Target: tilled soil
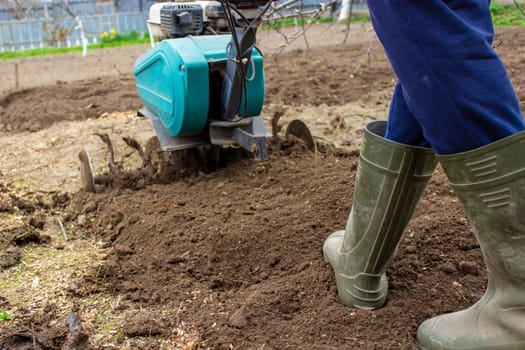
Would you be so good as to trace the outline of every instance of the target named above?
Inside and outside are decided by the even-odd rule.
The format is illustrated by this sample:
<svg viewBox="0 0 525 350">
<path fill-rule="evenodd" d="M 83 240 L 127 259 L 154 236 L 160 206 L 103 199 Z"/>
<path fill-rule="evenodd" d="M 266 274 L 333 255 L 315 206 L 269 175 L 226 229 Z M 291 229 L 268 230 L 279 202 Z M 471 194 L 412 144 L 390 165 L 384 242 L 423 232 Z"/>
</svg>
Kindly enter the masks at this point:
<svg viewBox="0 0 525 350">
<path fill-rule="evenodd" d="M 381 103 L 386 104 L 389 98 L 389 91 L 393 84 L 393 75 L 378 41 L 371 38 L 365 43 L 324 47 L 321 43 L 308 50 L 298 49 L 278 55 L 268 54 L 265 65 L 266 87 L 265 105 L 294 106 L 309 105 L 313 106 L 326 105 L 335 105 L 367 99 L 369 94 L 375 96 L 379 93 Z M 109 112 L 136 110 L 142 106 L 136 92 L 135 82 L 131 72 L 112 77 L 105 76 L 90 80 L 65 80 L 41 87 L 31 88 L 5 94 L 0 100 L 0 131 L 14 132 L 27 131 L 37 131 L 64 120 L 83 120 L 89 118 L 96 118 Z M 110 52 L 106 52 L 107 60 L 112 60 Z M 371 37 L 370 33 L 363 33 L 364 37 Z M 118 51 L 113 60 L 118 61 Z M 363 39 L 351 39 L 359 42 Z"/>
<path fill-rule="evenodd" d="M 163 309 L 162 327 L 151 323 L 155 331 L 166 338 L 181 319 L 197 328 L 201 338 L 201 347 L 252 349 L 317 348 L 402 349 L 415 348 L 414 336 L 417 325 L 427 317 L 465 307 L 481 296 L 486 278 L 480 252 L 459 205 L 441 170 L 437 172 L 408 228 L 396 258 L 388 270 L 390 278 L 390 292 L 387 307 L 373 312 L 349 309 L 338 302 L 331 269 L 322 259 L 321 246 L 328 234 L 343 227 L 352 202 L 351 196 L 357 160 L 355 156 L 343 158 L 325 155 L 302 154 L 294 157 L 274 155 L 267 163 L 258 164 L 248 160 L 237 162 L 215 173 L 167 185 L 155 185 L 140 191 L 121 190 L 106 194 L 84 195 L 80 202 L 96 208 L 98 234 L 111 241 L 114 248 L 99 273 L 101 283 L 113 293 L 123 296 L 123 304 L 138 303 L 151 313 L 160 315 Z M 461 270 L 460 266 L 470 266 L 474 268 Z"/>
<path fill-rule="evenodd" d="M 338 303 L 332 271 L 322 258 L 321 246 L 331 232 L 343 228 L 352 203 L 352 191 L 358 158 L 357 154 L 310 153 L 297 145 L 274 143 L 271 148 L 270 160 L 257 163 L 238 150 L 229 150 L 225 165 L 211 174 L 199 173 L 168 184 L 151 184 L 134 188 L 113 188 L 94 194 L 72 193 L 69 222 L 90 235 L 106 241 L 112 248 L 91 279 L 73 291 L 79 298 L 104 291 L 119 297 L 119 304 L 112 313 L 131 313 L 118 328 L 125 338 L 142 337 L 141 349 L 158 349 L 160 340 L 177 338 L 182 325 L 198 334 L 193 348 L 232 349 L 415 349 L 415 331 L 420 322 L 431 316 L 465 308 L 481 297 L 486 283 L 486 274 L 479 246 L 442 170 L 438 167 L 405 233 L 395 258 L 388 270 L 390 291 L 386 307 L 372 312 L 347 308 Z M 295 52 L 282 54 L 273 65 L 267 64 L 268 103 L 286 106 L 334 104 L 349 100 L 387 103 L 394 78 L 377 41 L 368 54 L 369 46 L 365 44 L 312 49 L 308 59 Z M 5 131 L 20 132 L 31 119 L 29 113 L 18 113 L 21 105 L 33 103 L 33 110 L 39 110 L 46 100 L 65 105 L 73 103 L 71 98 L 59 99 L 62 84 L 8 96 L 1 101 L 3 109 L 0 119 Z M 523 53 L 525 30 L 504 30 L 497 33 L 496 46 L 508 68 L 521 101 L 524 97 Z M 69 82 L 68 89 L 87 87 L 85 98 L 105 84 L 132 84 L 132 79 L 103 79 L 92 82 Z M 68 113 L 40 121 L 39 128 L 75 116 L 86 118 L 77 109 L 86 106 L 87 100 L 81 102 Z M 3 333 L 0 346 L 31 346 L 29 335 L 19 342 Z M 112 110 L 105 93 L 88 102 L 100 107 L 98 113 Z M 66 340 L 63 330 L 55 342 L 40 343 L 41 348 L 59 349 Z M 43 321 L 35 316 L 32 321 L 44 340 L 48 329 Z M 127 90 L 129 110 L 137 103 Z M 356 61 L 365 59 L 359 68 Z"/>
<path fill-rule="evenodd" d="M 97 118 L 110 111 L 126 111 L 140 108 L 141 104 L 135 89 L 135 83 L 131 75 L 100 78 L 99 79 L 68 82 L 62 82 L 52 85 L 27 89 L 11 93 L 0 99 L 0 125 L 3 131 L 11 132 L 28 131 L 36 131 L 47 128 L 55 123 L 66 120 L 84 120 L 90 118 Z"/>
</svg>

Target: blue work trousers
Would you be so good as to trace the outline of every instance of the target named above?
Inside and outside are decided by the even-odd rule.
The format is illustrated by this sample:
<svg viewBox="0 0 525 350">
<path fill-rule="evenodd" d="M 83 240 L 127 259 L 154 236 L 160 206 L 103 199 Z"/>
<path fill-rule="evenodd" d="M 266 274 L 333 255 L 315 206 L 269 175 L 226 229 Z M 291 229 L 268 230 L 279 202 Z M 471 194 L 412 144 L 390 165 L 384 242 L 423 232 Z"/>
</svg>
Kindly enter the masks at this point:
<svg viewBox="0 0 525 350">
<path fill-rule="evenodd" d="M 491 47 L 494 34 L 489 8 L 491 0 L 367 0 L 374 29 L 383 45 L 398 80 L 390 108 L 386 138 L 405 144 L 432 147 L 437 154 L 452 154 L 477 148 L 525 129 L 525 124 L 521 115 L 519 103 L 503 63 Z"/>
</svg>

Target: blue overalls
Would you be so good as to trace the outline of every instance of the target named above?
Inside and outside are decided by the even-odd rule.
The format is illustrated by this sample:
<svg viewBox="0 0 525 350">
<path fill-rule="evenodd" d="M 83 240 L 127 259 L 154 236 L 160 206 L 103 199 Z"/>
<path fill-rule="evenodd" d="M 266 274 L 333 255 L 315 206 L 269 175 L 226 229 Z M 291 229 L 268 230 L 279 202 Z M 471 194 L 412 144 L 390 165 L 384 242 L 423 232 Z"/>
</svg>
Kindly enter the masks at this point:
<svg viewBox="0 0 525 350">
<path fill-rule="evenodd" d="M 398 80 L 390 108 L 386 138 L 405 144 L 432 147 L 438 155 L 457 153 L 480 147 L 525 129 L 525 124 L 521 115 L 519 103 L 503 64 L 491 46 L 494 34 L 489 8 L 491 0 L 367 0 L 373 25 L 378 36 L 383 45 Z"/>
</svg>

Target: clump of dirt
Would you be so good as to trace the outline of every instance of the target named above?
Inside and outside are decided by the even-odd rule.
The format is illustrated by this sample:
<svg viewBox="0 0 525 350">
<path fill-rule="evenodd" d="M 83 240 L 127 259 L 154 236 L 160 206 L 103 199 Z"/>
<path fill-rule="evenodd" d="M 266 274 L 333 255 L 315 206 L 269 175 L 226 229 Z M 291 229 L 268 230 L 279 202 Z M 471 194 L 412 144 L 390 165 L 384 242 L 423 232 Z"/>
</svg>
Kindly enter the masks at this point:
<svg viewBox="0 0 525 350">
<path fill-rule="evenodd" d="M 79 350 L 86 350 L 91 349 L 88 342 L 89 336 L 82 326 L 82 322 L 79 316 L 77 307 L 73 307 L 69 314 L 66 318 L 59 315 L 57 306 L 53 304 L 48 304 L 41 313 L 35 314 L 29 312 L 11 321 L 11 327 L 0 332 L 0 347 L 3 349 L 10 349 L 31 350 L 35 349 L 39 350 L 48 349 Z"/>
<path fill-rule="evenodd" d="M 129 313 L 124 322 L 122 326 L 122 332 L 127 336 L 132 337 L 147 336 L 145 337 L 159 335 L 163 333 L 166 327 L 159 322 L 157 316 L 146 311 L 142 312 L 135 312 Z"/>
</svg>

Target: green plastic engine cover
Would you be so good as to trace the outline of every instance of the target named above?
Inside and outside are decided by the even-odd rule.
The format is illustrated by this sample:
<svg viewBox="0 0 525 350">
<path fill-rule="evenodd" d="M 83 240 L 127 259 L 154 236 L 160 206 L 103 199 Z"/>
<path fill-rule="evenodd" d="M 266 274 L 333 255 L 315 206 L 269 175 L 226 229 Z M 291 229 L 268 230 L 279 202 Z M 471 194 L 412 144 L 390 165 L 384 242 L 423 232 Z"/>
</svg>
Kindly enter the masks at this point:
<svg viewBox="0 0 525 350">
<path fill-rule="evenodd" d="M 231 35 L 215 35 L 213 36 L 201 36 L 164 40 L 149 50 L 137 60 L 134 66 L 134 73 L 139 96 L 147 109 L 160 118 L 163 125 L 171 136 L 188 136 L 202 133 L 207 123 L 209 115 L 214 115 L 212 110 L 210 114 L 210 68 L 219 66 L 227 62 L 226 49 L 231 40 Z M 251 64 L 246 76 L 254 78 L 246 83 L 247 95 L 246 113 L 242 113 L 247 117 L 260 115 L 264 100 L 264 83 L 263 58 L 255 48 L 252 55 L 254 65 Z M 211 91 L 219 95 L 221 91 Z"/>
</svg>

